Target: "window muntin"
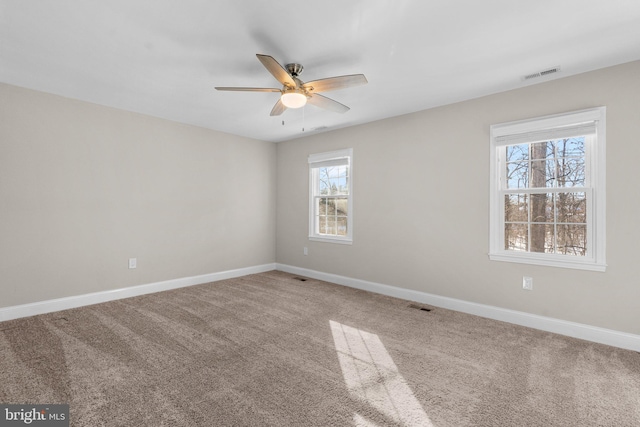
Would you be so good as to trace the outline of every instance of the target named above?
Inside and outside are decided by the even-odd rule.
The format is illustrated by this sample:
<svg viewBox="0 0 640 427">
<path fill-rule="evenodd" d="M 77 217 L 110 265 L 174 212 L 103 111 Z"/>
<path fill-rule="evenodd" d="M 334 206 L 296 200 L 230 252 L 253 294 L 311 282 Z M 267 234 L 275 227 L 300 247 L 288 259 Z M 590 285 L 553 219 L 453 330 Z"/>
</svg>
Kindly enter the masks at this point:
<svg viewBox="0 0 640 427">
<path fill-rule="evenodd" d="M 352 149 L 316 154 L 309 156 L 310 178 L 310 226 L 309 238 L 315 240 L 327 240 L 342 243 L 351 243 L 352 237 Z"/>
<path fill-rule="evenodd" d="M 511 251 L 547 253 L 581 256 L 587 256 L 587 192 L 585 170 L 585 136 L 513 145 L 506 145 L 500 149 L 505 159 L 504 178 L 501 182 L 501 191 L 504 195 L 504 250 Z"/>
<path fill-rule="evenodd" d="M 319 188 L 318 194 L 314 196 L 316 207 L 316 230 L 318 234 L 330 236 L 347 236 L 348 218 L 348 199 L 349 193 L 348 189 L 349 173 L 349 168 L 347 164 L 342 166 L 328 166 L 316 168 L 317 177 Z"/>
<path fill-rule="evenodd" d="M 605 109 L 601 108 L 492 126 L 491 144 L 492 148 L 491 227 L 490 259 L 604 271 L 604 202 L 605 198 L 604 173 L 604 127 Z"/>
</svg>

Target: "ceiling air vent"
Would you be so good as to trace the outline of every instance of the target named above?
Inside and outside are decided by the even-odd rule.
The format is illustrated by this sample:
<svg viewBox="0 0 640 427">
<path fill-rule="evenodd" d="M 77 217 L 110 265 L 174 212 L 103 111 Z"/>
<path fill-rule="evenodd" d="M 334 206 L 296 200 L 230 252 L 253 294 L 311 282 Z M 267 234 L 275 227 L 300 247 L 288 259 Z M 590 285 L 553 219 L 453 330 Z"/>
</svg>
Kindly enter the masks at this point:
<svg viewBox="0 0 640 427">
<path fill-rule="evenodd" d="M 559 72 L 560 71 L 560 67 L 558 66 L 556 67 L 555 67 L 544 70 L 526 75 L 522 77 L 523 82 L 524 81 L 528 80 L 542 77 Z"/>
</svg>

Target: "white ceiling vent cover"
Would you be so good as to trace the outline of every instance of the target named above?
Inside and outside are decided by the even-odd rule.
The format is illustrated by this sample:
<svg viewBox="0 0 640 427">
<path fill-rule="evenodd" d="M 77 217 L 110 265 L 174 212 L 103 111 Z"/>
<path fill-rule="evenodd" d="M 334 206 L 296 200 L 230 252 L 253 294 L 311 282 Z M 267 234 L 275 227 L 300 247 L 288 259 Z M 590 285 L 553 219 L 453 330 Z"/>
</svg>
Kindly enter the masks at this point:
<svg viewBox="0 0 640 427">
<path fill-rule="evenodd" d="M 559 72 L 560 70 L 560 66 L 555 66 L 557 67 L 554 67 L 537 72 L 526 75 L 522 77 L 523 82 L 524 81 L 528 80 L 542 77 Z"/>
</svg>

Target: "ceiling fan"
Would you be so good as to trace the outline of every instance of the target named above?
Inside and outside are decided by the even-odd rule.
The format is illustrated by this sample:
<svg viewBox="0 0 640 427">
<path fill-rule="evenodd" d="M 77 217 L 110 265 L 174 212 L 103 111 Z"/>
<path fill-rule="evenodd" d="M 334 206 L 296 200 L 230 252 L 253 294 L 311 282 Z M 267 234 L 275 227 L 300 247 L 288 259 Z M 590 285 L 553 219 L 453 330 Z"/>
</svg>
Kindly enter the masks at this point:
<svg viewBox="0 0 640 427">
<path fill-rule="evenodd" d="M 284 67 L 272 57 L 268 55 L 256 54 L 257 58 L 270 73 L 283 85 L 282 89 L 274 88 L 228 87 L 215 87 L 215 89 L 222 91 L 276 92 L 282 93 L 280 98 L 271 111 L 270 116 L 279 116 L 288 108 L 299 108 L 308 103 L 324 109 L 340 113 L 346 113 L 350 108 L 334 100 L 319 94 L 321 92 L 326 92 L 366 84 L 367 80 L 363 74 L 346 75 L 316 80 L 305 83 L 297 77 L 303 72 L 303 66 L 296 63 L 288 64 Z"/>
</svg>

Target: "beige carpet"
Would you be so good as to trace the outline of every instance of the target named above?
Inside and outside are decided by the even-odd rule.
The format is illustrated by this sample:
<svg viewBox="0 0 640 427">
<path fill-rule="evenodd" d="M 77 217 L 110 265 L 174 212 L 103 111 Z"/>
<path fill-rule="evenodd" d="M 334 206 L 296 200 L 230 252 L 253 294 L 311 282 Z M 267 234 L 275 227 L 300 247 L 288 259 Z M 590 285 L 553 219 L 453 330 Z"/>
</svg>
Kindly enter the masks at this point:
<svg viewBox="0 0 640 427">
<path fill-rule="evenodd" d="M 409 302 L 310 279 L 303 282 L 288 274 L 274 271 L 214 283 L 0 323 L 0 403 L 70 403 L 72 426 L 471 426 L 640 426 L 640 354 L 437 308 L 427 311 L 409 307 Z"/>
</svg>

